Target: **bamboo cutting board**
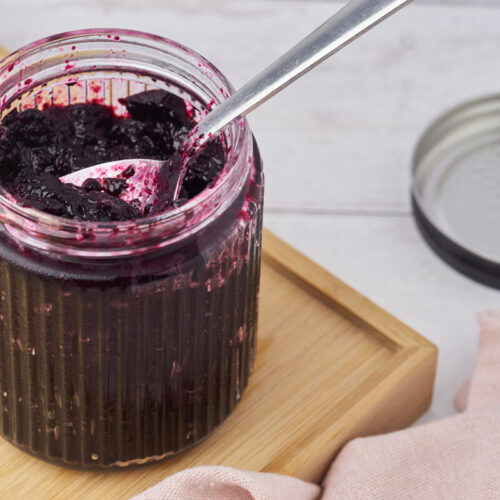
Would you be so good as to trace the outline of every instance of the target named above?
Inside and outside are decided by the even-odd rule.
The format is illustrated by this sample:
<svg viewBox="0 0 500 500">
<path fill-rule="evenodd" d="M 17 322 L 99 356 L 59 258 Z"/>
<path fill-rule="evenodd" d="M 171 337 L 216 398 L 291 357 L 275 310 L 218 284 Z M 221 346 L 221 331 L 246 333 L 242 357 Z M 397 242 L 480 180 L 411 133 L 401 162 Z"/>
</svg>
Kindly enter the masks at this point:
<svg viewBox="0 0 500 500">
<path fill-rule="evenodd" d="M 354 437 L 398 429 L 409 425 L 421 415 L 430 404 L 437 359 L 436 347 L 269 232 L 264 236 L 257 360 L 249 385 L 235 411 L 206 441 L 174 459 L 131 469 L 98 471 L 68 469 L 53 465 L 31 456 L 0 438 L 0 475 L 2 479 L 2 498 L 30 500 L 60 499 L 110 499 L 127 498 L 148 488 L 168 475 L 188 467 L 205 464 L 220 464 L 247 469 L 288 474 L 310 481 L 319 481 L 333 458 L 343 444 Z"/>
<path fill-rule="evenodd" d="M 66 469 L 29 456 L 0 438 L 0 476 L 2 480 L 1 496 L 10 500 L 80 499 L 99 498 L 104 500 L 130 497 L 148 488 L 166 476 L 188 467 L 205 464 L 220 464 L 247 469 L 288 474 L 310 481 L 319 481 L 333 458 L 345 442 L 354 437 L 398 429 L 409 425 L 421 415 L 430 404 L 438 352 L 435 346 L 270 233 L 265 231 L 263 251 L 259 330 L 256 365 L 248 387 L 233 414 L 206 441 L 174 459 L 131 469 L 99 471 Z"/>
</svg>

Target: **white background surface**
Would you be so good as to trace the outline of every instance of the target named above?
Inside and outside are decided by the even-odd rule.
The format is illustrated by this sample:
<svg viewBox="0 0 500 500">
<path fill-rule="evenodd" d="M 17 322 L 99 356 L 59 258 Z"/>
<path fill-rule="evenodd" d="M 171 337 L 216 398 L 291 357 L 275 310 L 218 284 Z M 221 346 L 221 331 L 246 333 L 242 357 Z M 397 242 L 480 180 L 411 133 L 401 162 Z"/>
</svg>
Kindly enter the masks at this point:
<svg viewBox="0 0 500 500">
<path fill-rule="evenodd" d="M 436 343 L 441 349 L 434 403 L 424 422 L 453 414 L 452 395 L 473 369 L 477 341 L 476 313 L 483 309 L 500 307 L 500 293 L 471 281 L 446 266 L 426 246 L 415 227 L 410 208 L 410 165 L 413 146 L 425 126 L 439 113 L 465 99 L 499 91 L 500 3 L 496 0 L 415 0 L 414 3 L 338 54 L 251 115 L 250 121 L 264 157 L 267 187 L 265 225 L 339 277 Z M 150 31 L 187 44 L 214 62 L 238 87 L 333 13 L 342 4 L 334 1 L 246 0 L 69 0 L 0 0 L 0 43 L 10 49 L 57 32 L 86 27 L 120 27 Z"/>
</svg>

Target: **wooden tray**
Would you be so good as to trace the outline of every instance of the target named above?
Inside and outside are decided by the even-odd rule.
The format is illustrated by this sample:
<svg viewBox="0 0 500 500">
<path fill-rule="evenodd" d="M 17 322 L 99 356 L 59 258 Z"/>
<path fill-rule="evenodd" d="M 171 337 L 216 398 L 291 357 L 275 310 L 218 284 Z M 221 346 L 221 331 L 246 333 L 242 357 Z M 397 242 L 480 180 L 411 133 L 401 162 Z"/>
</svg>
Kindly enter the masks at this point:
<svg viewBox="0 0 500 500">
<path fill-rule="evenodd" d="M 398 429 L 409 425 L 427 409 L 431 400 L 437 357 L 435 346 L 270 233 L 265 231 L 264 241 L 257 360 L 249 386 L 234 413 L 204 442 L 177 458 L 132 469 L 101 471 L 67 469 L 44 462 L 19 450 L 4 440 L 0 440 L 0 472 L 3 498 L 30 500 L 61 498 L 82 499 L 95 498 L 106 499 L 127 498 L 148 488 L 168 475 L 188 467 L 204 464 L 220 464 L 247 469 L 288 474 L 310 481 L 319 481 L 333 458 L 345 442 L 355 437 Z"/>
</svg>

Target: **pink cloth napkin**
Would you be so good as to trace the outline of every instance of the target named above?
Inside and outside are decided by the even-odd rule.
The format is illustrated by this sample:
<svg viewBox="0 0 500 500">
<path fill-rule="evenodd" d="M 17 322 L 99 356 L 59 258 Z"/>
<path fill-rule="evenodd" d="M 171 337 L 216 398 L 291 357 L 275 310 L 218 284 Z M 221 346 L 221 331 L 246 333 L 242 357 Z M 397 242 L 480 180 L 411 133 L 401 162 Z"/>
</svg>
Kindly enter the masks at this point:
<svg viewBox="0 0 500 500">
<path fill-rule="evenodd" d="M 242 471 L 227 467 L 196 467 L 173 475 L 138 496 L 133 500 L 269 500 L 428 499 L 442 498 L 451 499 L 489 499 L 500 498 L 500 312 L 486 312 L 479 316 L 481 328 L 479 351 L 476 368 L 470 381 L 457 394 L 454 402 L 461 413 L 445 420 L 400 431 L 385 435 L 356 439 L 346 445 L 333 463 L 321 487 L 293 478 L 274 474 Z"/>
</svg>

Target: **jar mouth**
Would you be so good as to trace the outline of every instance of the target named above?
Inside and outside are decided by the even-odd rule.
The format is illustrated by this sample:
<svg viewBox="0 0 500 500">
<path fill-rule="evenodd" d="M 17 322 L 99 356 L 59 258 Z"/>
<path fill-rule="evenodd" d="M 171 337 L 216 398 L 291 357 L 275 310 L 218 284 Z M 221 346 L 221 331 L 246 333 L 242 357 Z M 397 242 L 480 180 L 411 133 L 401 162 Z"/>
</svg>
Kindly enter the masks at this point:
<svg viewBox="0 0 500 500">
<path fill-rule="evenodd" d="M 37 99 L 38 92 L 57 79 L 71 83 L 80 75 L 112 70 L 143 73 L 153 81 L 179 87 L 181 94 L 198 100 L 197 120 L 235 92 L 233 86 L 216 67 L 201 55 L 179 43 L 157 35 L 133 30 L 103 28 L 71 31 L 44 38 L 26 45 L 0 61 L 0 117 L 20 106 L 23 99 Z M 181 206 L 164 212 L 131 220 L 107 222 L 85 221 L 60 217 L 18 204 L 10 193 L 0 184 L 0 221 L 11 235 L 22 243 L 40 250 L 82 257 L 117 257 L 133 253 L 140 254 L 175 243 L 205 226 L 232 203 L 245 184 L 251 165 L 251 135 L 247 120 L 242 119 L 232 122 L 223 133 L 227 156 L 224 168 L 213 185 L 208 187 Z M 71 55 L 71 66 L 67 63 Z"/>
</svg>

